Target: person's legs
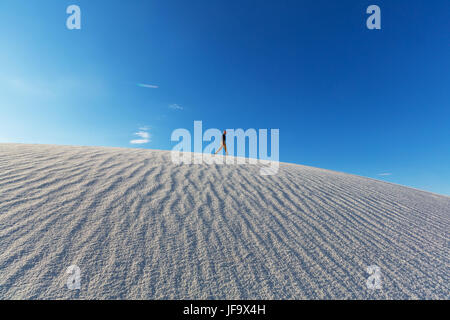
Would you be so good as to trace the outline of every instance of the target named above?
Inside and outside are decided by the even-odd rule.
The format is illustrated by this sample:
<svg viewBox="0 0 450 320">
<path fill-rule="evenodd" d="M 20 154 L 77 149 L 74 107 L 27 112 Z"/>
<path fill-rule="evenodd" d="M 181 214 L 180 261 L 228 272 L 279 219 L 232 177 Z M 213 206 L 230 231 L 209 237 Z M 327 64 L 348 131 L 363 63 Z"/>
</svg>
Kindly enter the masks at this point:
<svg viewBox="0 0 450 320">
<path fill-rule="evenodd" d="M 223 147 L 223 145 L 221 145 L 221 147 L 214 153 L 217 154 Z"/>
<path fill-rule="evenodd" d="M 223 146 L 225 150 L 226 155 L 228 155 L 226 144 L 223 144 Z"/>
</svg>

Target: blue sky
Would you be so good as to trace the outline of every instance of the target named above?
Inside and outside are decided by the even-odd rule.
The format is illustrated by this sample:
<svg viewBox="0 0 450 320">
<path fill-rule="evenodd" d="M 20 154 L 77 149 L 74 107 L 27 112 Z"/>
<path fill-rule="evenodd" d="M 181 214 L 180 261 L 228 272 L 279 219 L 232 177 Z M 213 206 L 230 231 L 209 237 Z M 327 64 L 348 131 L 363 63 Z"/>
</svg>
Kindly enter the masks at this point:
<svg viewBox="0 0 450 320">
<path fill-rule="evenodd" d="M 450 195 L 450 4 L 448 0 L 420 1 L 416 0 L 378 1 L 335 0 L 285 1 L 202 0 L 182 1 L 124 1 L 48 0 L 44 1 L 4 0 L 0 3 L 0 142 L 9 142 L 130 147 L 170 150 L 174 145 L 169 136 L 175 128 L 193 129 L 193 120 L 203 120 L 203 128 L 280 128 L 280 160 L 361 175 L 443 194 Z M 66 29 L 66 8 L 72 4 L 80 5 L 82 13 L 82 30 Z M 371 3 L 381 7 L 381 30 L 368 30 L 366 9 Z M 130 144 L 136 140 L 151 140 L 145 144 Z M 142 128 L 150 135 L 134 135 Z M 151 84 L 158 88 L 142 87 L 137 84 Z"/>
</svg>

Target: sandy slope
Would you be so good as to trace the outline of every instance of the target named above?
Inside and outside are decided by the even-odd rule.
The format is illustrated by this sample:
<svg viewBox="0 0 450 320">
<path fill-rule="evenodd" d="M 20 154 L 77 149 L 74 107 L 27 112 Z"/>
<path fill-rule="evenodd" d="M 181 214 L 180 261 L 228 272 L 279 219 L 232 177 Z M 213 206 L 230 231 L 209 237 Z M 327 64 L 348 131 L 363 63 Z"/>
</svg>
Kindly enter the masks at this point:
<svg viewBox="0 0 450 320">
<path fill-rule="evenodd" d="M 272 299 L 436 298 L 450 299 L 449 262 L 450 198 L 356 176 L 292 164 L 282 164 L 276 176 L 260 176 L 257 165 L 175 165 L 170 162 L 170 152 L 131 149 L 0 144 L 0 298 L 90 298 L 185 299 L 189 298 Z M 368 265 L 378 265 L 382 273 L 382 290 L 369 291 L 366 286 Z M 74 263 L 81 268 L 81 290 L 68 291 L 66 269 Z"/>
</svg>

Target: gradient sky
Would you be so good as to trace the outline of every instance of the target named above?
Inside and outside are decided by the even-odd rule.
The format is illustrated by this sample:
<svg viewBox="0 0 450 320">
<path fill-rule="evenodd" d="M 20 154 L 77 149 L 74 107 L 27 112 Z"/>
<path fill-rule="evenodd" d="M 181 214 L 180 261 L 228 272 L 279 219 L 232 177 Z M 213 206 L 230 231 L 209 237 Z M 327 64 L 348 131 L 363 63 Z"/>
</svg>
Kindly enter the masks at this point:
<svg viewBox="0 0 450 320">
<path fill-rule="evenodd" d="M 47 0 L 43 1 L 1 0 L 0 5 L 0 142 L 133 147 L 170 150 L 175 144 L 170 141 L 170 133 L 177 128 L 193 129 L 193 120 L 203 120 L 203 128 L 280 128 L 280 160 L 361 175 L 443 194 L 450 194 L 450 0 L 432 0 L 361 1 L 353 0 L 267 1 L 223 0 L 157 1 Z M 80 5 L 82 12 L 82 30 L 66 29 L 66 8 L 72 4 Z M 381 7 L 382 30 L 366 29 L 366 9 L 371 3 Z M 131 144 L 132 140 L 151 140 L 144 144 Z"/>
</svg>

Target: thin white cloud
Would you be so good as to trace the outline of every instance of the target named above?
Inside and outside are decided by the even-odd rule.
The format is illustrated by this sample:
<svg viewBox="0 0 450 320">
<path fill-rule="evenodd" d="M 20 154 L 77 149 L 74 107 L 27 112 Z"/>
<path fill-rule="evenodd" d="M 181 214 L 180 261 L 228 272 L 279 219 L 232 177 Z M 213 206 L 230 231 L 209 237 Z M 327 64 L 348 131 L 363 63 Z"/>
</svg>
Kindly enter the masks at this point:
<svg viewBox="0 0 450 320">
<path fill-rule="evenodd" d="M 149 140 L 145 139 L 134 139 L 136 140 L 131 140 L 130 143 L 133 144 L 145 144 L 149 142 Z"/>
<path fill-rule="evenodd" d="M 183 107 L 177 104 L 173 104 L 169 105 L 170 110 L 171 109 L 178 110 L 183 110 Z"/>
<path fill-rule="evenodd" d="M 145 144 L 151 141 L 150 138 L 150 134 L 146 131 L 148 130 L 147 128 L 148 127 L 140 128 L 140 131 L 133 133 L 142 139 L 134 139 L 130 141 L 130 144 Z M 145 128 L 146 130 L 142 130 Z"/>
<path fill-rule="evenodd" d="M 7 79 L 0 79 L 0 82 L 2 82 L 2 86 L 5 85 L 8 87 L 9 91 L 17 93 L 22 95 L 37 96 L 49 96 L 53 95 L 52 87 L 50 83 L 39 82 L 28 79 L 21 78 L 15 77 Z"/>
<path fill-rule="evenodd" d="M 136 85 L 140 87 L 147 88 L 155 89 L 159 88 L 159 86 L 150 84 L 145 84 L 139 83 Z"/>
<path fill-rule="evenodd" d="M 382 176 L 389 176 L 393 174 L 391 173 L 380 173 L 377 175 Z"/>
<path fill-rule="evenodd" d="M 134 133 L 138 136 L 142 138 L 147 139 L 150 137 L 149 133 L 145 131 L 140 131 L 136 133 Z"/>
<path fill-rule="evenodd" d="M 95 95 L 108 93 L 108 90 L 103 81 L 96 78 L 85 77 L 81 78 L 76 77 L 64 76 L 52 77 L 44 80 L 31 77 L 26 77 L 11 75 L 7 78 L 0 75 L 0 88 L 6 87 L 8 94 L 19 94 L 23 96 L 50 97 L 65 97 L 73 92 L 83 92 L 83 94 L 88 95 L 95 94 Z"/>
</svg>

